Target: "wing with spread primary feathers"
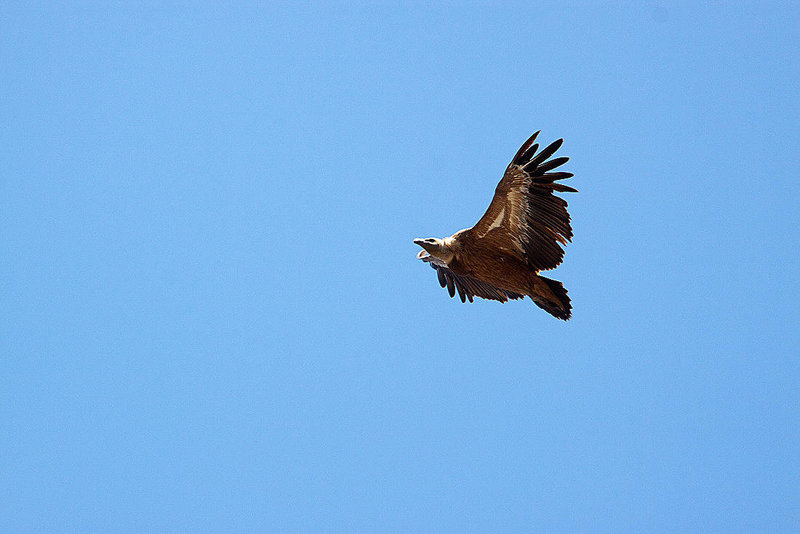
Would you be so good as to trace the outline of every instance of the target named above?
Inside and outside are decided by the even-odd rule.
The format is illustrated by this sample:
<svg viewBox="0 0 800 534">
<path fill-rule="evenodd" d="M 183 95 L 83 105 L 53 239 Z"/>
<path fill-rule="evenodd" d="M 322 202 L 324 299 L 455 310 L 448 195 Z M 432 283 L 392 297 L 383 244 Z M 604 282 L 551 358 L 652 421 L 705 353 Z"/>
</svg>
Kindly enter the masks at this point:
<svg viewBox="0 0 800 534">
<path fill-rule="evenodd" d="M 440 260 L 430 255 L 424 251 L 420 251 L 418 257 L 424 261 L 429 263 L 431 267 L 437 271 L 438 279 L 442 288 L 447 287 L 450 296 L 454 297 L 457 291 L 462 302 L 468 300 L 472 303 L 475 296 L 487 299 L 505 302 L 511 299 L 520 299 L 525 297 L 523 295 L 499 288 L 471 277 L 463 275 L 458 275 L 450 269 Z"/>
<path fill-rule="evenodd" d="M 573 177 L 571 172 L 549 172 L 569 161 L 567 157 L 560 157 L 548 160 L 563 143 L 563 139 L 559 139 L 537 153 L 539 145 L 534 142 L 539 132 L 535 132 L 521 147 L 506 170 L 496 189 L 494 197 L 487 211 L 470 232 L 472 238 L 515 254 L 526 261 L 531 268 L 538 271 L 552 269 L 562 262 L 564 254 L 563 245 L 570 241 L 573 235 L 566 201 L 556 196 L 554 192 L 577 192 L 577 190 L 556 181 Z"/>
</svg>

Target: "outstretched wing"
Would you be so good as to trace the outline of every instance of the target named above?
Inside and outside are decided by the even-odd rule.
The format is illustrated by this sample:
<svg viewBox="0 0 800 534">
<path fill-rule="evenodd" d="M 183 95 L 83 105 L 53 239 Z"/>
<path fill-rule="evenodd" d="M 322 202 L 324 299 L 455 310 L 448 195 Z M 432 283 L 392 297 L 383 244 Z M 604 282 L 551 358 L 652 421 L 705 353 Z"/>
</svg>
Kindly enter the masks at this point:
<svg viewBox="0 0 800 534">
<path fill-rule="evenodd" d="M 430 255 L 425 251 L 419 251 L 418 258 L 429 263 L 431 267 L 437 271 L 438 279 L 442 288 L 447 287 L 449 293 L 452 299 L 457 291 L 462 302 L 466 302 L 467 298 L 472 303 L 475 296 L 487 299 L 505 302 L 511 299 L 520 299 L 525 297 L 523 295 L 499 288 L 471 277 L 463 275 L 458 275 L 448 268 L 446 264 L 440 260 Z"/>
<path fill-rule="evenodd" d="M 496 189 L 494 197 L 486 213 L 470 231 L 472 238 L 516 254 L 527 262 L 531 268 L 538 271 L 552 269 L 562 262 L 564 254 L 563 245 L 570 241 L 573 235 L 566 202 L 553 192 L 578 192 L 572 188 L 556 182 L 574 176 L 567 172 L 548 172 L 568 162 L 568 157 L 560 157 L 548 160 L 564 142 L 560 138 L 536 154 L 539 145 L 534 142 L 539 132 L 535 132 L 521 147 L 506 170 Z"/>
</svg>

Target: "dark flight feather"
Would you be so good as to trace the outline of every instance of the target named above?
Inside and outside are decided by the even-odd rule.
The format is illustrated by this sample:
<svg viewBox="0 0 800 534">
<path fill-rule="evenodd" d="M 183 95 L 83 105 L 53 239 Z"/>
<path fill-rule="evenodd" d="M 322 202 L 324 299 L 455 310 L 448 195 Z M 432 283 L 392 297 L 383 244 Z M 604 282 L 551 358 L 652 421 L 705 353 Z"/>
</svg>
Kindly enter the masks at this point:
<svg viewBox="0 0 800 534">
<path fill-rule="evenodd" d="M 537 174 L 543 174 L 566 163 L 570 159 L 567 157 L 560 157 L 551 160 L 543 164 L 539 165 L 536 170 Z"/>
<path fill-rule="evenodd" d="M 541 131 L 537 131 L 522 145 L 512 160 L 512 164 L 521 165 L 529 161 L 538 148 L 538 145 L 532 145 L 540 132 Z"/>
<path fill-rule="evenodd" d="M 543 149 L 540 153 L 524 166 L 525 170 L 533 174 L 537 173 L 537 169 L 538 165 L 546 160 L 558 150 L 563 143 L 563 139 L 558 139 Z"/>
<path fill-rule="evenodd" d="M 480 281 L 469 276 L 458 275 L 448 268 L 437 263 L 435 259 L 430 256 L 424 256 L 421 259 L 429 264 L 436 271 L 441 287 L 447 287 L 449 293 L 451 298 L 458 292 L 463 303 L 468 299 L 472 303 L 475 296 L 487 299 L 505 302 L 511 299 L 520 299 L 526 296 L 499 288 L 485 282 Z"/>
</svg>

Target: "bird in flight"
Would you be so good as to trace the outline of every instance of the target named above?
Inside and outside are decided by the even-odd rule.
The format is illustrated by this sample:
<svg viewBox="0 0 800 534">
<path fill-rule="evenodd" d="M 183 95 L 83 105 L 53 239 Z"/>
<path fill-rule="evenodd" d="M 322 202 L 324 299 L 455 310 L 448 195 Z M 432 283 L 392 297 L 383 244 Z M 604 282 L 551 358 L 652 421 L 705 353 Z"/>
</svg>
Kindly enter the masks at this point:
<svg viewBox="0 0 800 534">
<path fill-rule="evenodd" d="M 571 302 L 561 282 L 541 276 L 538 272 L 555 268 L 562 262 L 564 254 L 563 245 L 570 241 L 573 235 L 566 201 L 553 193 L 578 191 L 557 181 L 574 176 L 567 172 L 549 172 L 569 161 L 567 157 L 550 158 L 564 142 L 560 138 L 538 152 L 537 131 L 521 147 L 507 168 L 495 191 L 494 197 L 484 216 L 472 227 L 445 238 L 417 238 L 413 242 L 423 248 L 416 256 L 437 271 L 439 283 L 454 297 L 457 291 L 462 302 L 478 297 L 504 302 L 529 296 L 535 304 L 558 319 L 567 320 L 571 317 Z"/>
</svg>

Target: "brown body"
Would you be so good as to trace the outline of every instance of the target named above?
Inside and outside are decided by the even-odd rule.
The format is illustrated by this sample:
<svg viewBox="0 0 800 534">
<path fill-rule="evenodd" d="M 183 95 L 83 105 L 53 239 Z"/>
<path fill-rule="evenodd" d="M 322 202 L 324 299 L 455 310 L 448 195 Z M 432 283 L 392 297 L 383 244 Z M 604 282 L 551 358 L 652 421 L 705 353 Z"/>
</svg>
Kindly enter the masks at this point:
<svg viewBox="0 0 800 534">
<path fill-rule="evenodd" d="M 520 149 L 497 187 L 494 198 L 487 211 L 475 226 L 443 239 L 430 238 L 414 240 L 424 249 L 417 257 L 429 263 L 438 273 L 440 283 L 454 296 L 457 289 L 462 301 L 478 296 L 503 302 L 528 296 L 539 306 L 558 318 L 566 320 L 571 316 L 571 302 L 561 283 L 539 275 L 539 271 L 555 268 L 563 260 L 564 250 L 560 247 L 572 238 L 572 231 L 565 201 L 554 195 L 553 191 L 574 192 L 573 188 L 554 182 L 573 176 L 563 172 L 547 173 L 552 169 L 566 162 L 567 157 L 546 161 L 561 145 L 560 139 L 537 154 L 538 145 L 533 144 L 538 131 Z"/>
</svg>

